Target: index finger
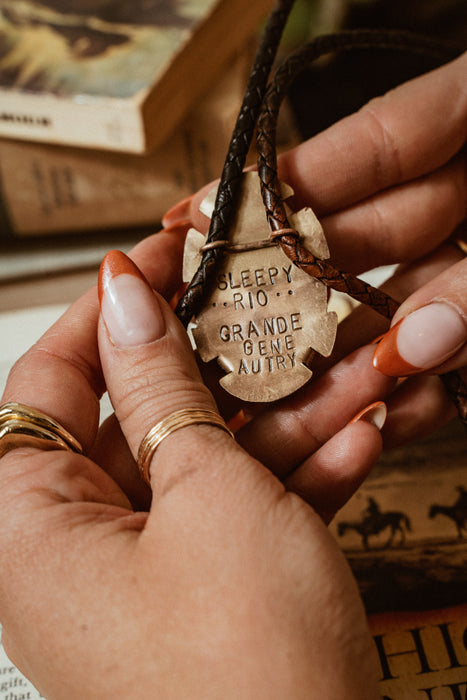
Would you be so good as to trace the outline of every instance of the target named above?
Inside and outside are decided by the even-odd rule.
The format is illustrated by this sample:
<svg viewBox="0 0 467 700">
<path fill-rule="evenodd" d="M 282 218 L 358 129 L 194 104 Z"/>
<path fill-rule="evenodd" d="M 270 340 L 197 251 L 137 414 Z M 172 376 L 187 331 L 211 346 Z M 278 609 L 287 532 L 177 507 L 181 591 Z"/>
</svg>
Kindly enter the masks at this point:
<svg viewBox="0 0 467 700">
<path fill-rule="evenodd" d="M 465 74 L 467 67 L 467 52 L 459 58 L 442 67 L 406 83 L 371 101 L 358 112 L 343 119 L 323 132 L 280 156 L 278 160 L 280 178 L 292 186 L 295 192 L 295 207 L 311 206 L 319 217 L 363 200 L 381 190 L 418 177 L 444 165 L 460 150 L 467 140 L 467 94 L 465 90 Z"/>
</svg>

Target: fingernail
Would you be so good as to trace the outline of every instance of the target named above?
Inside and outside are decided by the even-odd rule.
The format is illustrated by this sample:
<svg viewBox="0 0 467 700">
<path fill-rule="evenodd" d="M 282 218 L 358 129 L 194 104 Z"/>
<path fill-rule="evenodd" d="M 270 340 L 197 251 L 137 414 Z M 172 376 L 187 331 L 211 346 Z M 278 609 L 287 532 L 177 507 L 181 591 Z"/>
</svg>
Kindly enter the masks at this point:
<svg viewBox="0 0 467 700">
<path fill-rule="evenodd" d="M 369 344 L 376 344 L 380 343 L 380 341 L 384 338 L 385 334 L 385 333 L 379 335 L 371 341 L 370 342 Z"/>
<path fill-rule="evenodd" d="M 161 233 L 182 234 L 186 235 L 188 231 L 192 226 L 191 220 L 186 219 L 177 222 L 168 227 L 161 230 Z"/>
<path fill-rule="evenodd" d="M 98 289 L 102 316 L 108 331 L 115 345 L 122 347 L 129 347 L 149 343 L 161 337 L 165 332 L 165 324 L 158 300 L 146 279 L 134 263 L 122 252 L 116 250 L 108 253 L 105 257 L 100 267 Z"/>
<path fill-rule="evenodd" d="M 379 371 L 389 376 L 401 377 L 411 375 L 438 366 L 461 348 L 467 339 L 467 328 L 465 322 L 457 311 L 449 305 L 441 302 L 434 302 L 413 312 L 400 321 L 386 333 L 375 351 L 373 358 L 373 366 Z"/>
<path fill-rule="evenodd" d="M 169 229 L 178 224 L 187 221 L 189 217 L 191 202 L 193 198 L 192 194 L 171 207 L 164 215 L 162 219 L 162 224 L 164 228 Z"/>
<path fill-rule="evenodd" d="M 380 430 L 381 430 L 386 420 L 387 414 L 387 408 L 384 402 L 379 401 L 371 404 L 358 413 L 350 422 L 355 423 L 358 421 L 364 421 L 373 424 Z"/>
</svg>

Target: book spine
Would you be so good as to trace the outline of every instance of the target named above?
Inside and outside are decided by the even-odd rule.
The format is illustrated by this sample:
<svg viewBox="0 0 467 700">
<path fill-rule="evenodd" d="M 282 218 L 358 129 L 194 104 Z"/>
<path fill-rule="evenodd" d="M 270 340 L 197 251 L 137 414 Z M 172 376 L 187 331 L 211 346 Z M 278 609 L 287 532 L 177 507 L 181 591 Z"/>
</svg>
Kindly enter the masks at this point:
<svg viewBox="0 0 467 700">
<path fill-rule="evenodd" d="M 3 212 L 0 216 L 0 236 L 27 236 L 37 234 L 53 234 L 87 230 L 130 226 L 157 225 L 168 207 L 195 191 L 206 182 L 215 178 L 221 166 L 220 152 L 210 143 L 187 129 L 180 132 L 176 145 L 170 149 L 164 148 L 152 157 L 118 156 L 89 151 L 0 140 L 0 151 Z"/>
<path fill-rule="evenodd" d="M 99 152 L 10 141 L 0 141 L 2 196 L 4 213 L 1 223 L 1 236 L 28 236 L 38 234 L 54 234 L 85 230 L 158 224 L 166 208 L 202 184 L 201 171 L 215 174 L 215 158 L 198 142 L 193 142 L 189 133 L 181 134 L 178 148 L 166 153 L 166 159 L 161 153 L 151 158 L 131 156 L 111 156 Z"/>
</svg>

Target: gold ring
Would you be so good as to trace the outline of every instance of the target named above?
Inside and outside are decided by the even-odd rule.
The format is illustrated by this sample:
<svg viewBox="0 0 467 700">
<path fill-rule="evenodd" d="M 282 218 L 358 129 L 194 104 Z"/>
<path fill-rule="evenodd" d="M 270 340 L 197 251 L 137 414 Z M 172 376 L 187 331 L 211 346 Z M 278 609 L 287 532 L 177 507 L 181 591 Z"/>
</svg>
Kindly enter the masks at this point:
<svg viewBox="0 0 467 700">
<path fill-rule="evenodd" d="M 83 450 L 80 444 L 66 429 L 53 419 L 41 412 L 26 405 L 14 402 L 10 402 L 0 406 L 0 458 L 8 451 L 21 446 L 31 446 L 47 450 L 61 449 L 83 454 Z"/>
<path fill-rule="evenodd" d="M 212 410 L 192 408 L 188 408 L 173 412 L 163 419 L 152 428 L 148 432 L 141 442 L 138 452 L 137 462 L 142 478 L 148 483 L 150 483 L 149 469 L 152 458 L 157 448 L 162 441 L 172 433 L 182 428 L 195 424 L 210 424 L 222 429 L 234 437 L 233 434 L 219 414 Z"/>
</svg>

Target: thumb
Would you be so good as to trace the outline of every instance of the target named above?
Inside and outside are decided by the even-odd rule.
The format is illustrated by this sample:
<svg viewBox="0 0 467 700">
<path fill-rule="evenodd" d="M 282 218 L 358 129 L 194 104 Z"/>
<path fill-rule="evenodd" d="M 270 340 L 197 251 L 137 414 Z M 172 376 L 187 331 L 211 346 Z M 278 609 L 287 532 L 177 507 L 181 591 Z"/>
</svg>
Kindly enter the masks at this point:
<svg viewBox="0 0 467 700">
<path fill-rule="evenodd" d="M 465 293 L 467 286 L 467 259 L 464 258 L 437 276 L 413 294 L 401 304 L 394 318 L 391 329 L 382 337 L 373 357 L 373 364 L 376 369 L 389 376 L 407 376 L 425 372 L 432 374 L 444 373 L 467 366 L 467 298 Z"/>
<path fill-rule="evenodd" d="M 192 423 L 170 434 L 156 449 L 157 470 L 148 456 L 148 464 L 153 490 L 164 490 L 167 479 L 177 480 L 177 470 L 185 468 L 189 459 L 177 459 L 169 453 L 184 444 L 190 456 L 189 464 L 192 471 L 197 460 L 201 463 L 208 461 L 206 454 L 212 455 L 214 444 L 226 449 L 240 450 L 227 431 L 219 428 L 225 425 L 219 417 L 214 399 L 202 381 L 185 330 L 163 298 L 153 291 L 140 271 L 128 257 L 119 251 L 112 251 L 104 258 L 99 275 L 99 294 L 101 309 L 101 318 L 99 326 L 99 347 L 103 371 L 108 391 L 118 420 L 134 458 L 137 459 L 139 447 L 147 433 L 162 420 L 183 409 L 197 409 L 210 412 L 211 417 L 218 420 L 218 425 Z M 163 452 L 165 459 L 157 459 Z"/>
</svg>

